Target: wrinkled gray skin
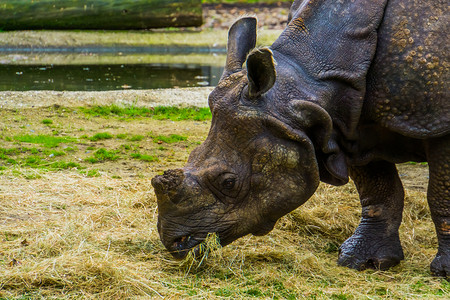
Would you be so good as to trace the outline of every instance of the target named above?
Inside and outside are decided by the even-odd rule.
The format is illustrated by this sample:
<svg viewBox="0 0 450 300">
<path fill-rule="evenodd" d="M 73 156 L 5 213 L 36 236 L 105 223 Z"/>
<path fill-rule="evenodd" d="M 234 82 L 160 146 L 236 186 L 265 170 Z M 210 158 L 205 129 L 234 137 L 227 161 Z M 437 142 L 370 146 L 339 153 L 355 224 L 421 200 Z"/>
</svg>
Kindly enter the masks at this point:
<svg viewBox="0 0 450 300">
<path fill-rule="evenodd" d="M 398 232 L 402 216 L 404 192 L 394 163 L 410 161 L 428 161 L 430 170 L 428 199 L 439 242 L 438 252 L 431 265 L 432 274 L 450 277 L 450 105 L 448 87 L 448 45 L 449 19 L 446 1 L 394 0 L 390 1 L 372 0 L 338 1 L 324 0 L 306 1 L 294 1 L 288 26 L 271 47 L 255 49 L 256 19 L 249 17 L 241 18 L 230 28 L 226 68 L 220 82 L 208 98 L 213 117 L 210 132 L 205 142 L 191 153 L 187 165 L 182 169 L 168 171 L 152 180 L 158 200 L 159 215 L 158 228 L 162 242 L 175 257 L 184 257 L 189 249 L 195 248 L 211 231 L 217 233 L 223 246 L 246 234 L 263 235 L 269 232 L 279 218 L 304 203 L 315 192 L 320 180 L 335 185 L 347 184 L 349 176 L 355 181 L 362 203 L 362 219 L 356 231 L 340 248 L 338 263 L 355 269 L 376 268 L 384 269 L 397 264 L 404 258 Z"/>
</svg>

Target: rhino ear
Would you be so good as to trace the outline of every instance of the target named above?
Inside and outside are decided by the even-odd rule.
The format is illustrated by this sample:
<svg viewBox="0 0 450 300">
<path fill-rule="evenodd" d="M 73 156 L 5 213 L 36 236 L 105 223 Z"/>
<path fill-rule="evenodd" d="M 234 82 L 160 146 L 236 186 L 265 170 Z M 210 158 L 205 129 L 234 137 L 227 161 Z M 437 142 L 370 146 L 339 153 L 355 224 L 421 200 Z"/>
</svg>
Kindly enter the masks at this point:
<svg viewBox="0 0 450 300">
<path fill-rule="evenodd" d="M 291 124 L 292 127 L 304 131 L 313 142 L 319 167 L 320 179 L 324 182 L 334 185 L 342 185 L 348 183 L 348 169 L 345 155 L 341 150 L 336 140 L 336 135 L 333 130 L 333 125 L 331 117 L 323 108 L 316 104 L 307 101 L 293 100 L 290 105 L 292 110 L 295 114 L 290 120 L 294 120 L 295 124 Z"/>
<path fill-rule="evenodd" d="M 242 70 L 242 66 L 245 61 L 248 54 L 256 45 L 257 20 L 253 17 L 245 17 L 236 21 L 231 27 L 228 33 L 227 55 L 225 69 L 224 74 L 222 78 L 228 75 L 237 71 Z"/>
<path fill-rule="evenodd" d="M 275 63 L 273 57 L 272 51 L 268 48 L 263 48 L 259 49 L 255 49 L 248 55 L 246 63 L 248 82 L 249 80 L 248 93 L 248 98 L 254 98 L 258 97 L 266 92 L 272 88 L 275 82 L 276 78 L 276 74 Z"/>
</svg>

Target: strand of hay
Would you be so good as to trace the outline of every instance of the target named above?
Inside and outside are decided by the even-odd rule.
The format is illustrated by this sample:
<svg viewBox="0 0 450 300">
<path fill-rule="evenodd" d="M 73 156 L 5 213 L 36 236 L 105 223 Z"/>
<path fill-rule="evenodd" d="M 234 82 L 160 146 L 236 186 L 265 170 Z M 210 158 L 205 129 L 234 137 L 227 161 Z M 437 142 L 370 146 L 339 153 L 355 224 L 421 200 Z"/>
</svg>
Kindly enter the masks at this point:
<svg viewBox="0 0 450 300">
<path fill-rule="evenodd" d="M 199 245 L 191 249 L 183 260 L 179 262 L 179 266 L 187 269 L 185 275 L 188 275 L 191 271 L 194 266 L 195 270 L 199 269 L 205 261 L 209 258 L 215 258 L 222 259 L 222 247 L 220 244 L 220 240 L 216 233 L 208 233 L 208 234 L 204 241 Z"/>
</svg>

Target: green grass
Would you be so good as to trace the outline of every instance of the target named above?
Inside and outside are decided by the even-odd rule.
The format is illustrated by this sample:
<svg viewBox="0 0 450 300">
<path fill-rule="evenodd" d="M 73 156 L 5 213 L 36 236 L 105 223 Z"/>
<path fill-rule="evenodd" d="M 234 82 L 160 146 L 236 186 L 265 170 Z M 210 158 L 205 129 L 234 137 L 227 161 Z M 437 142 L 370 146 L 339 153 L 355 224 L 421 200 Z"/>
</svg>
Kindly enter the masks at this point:
<svg viewBox="0 0 450 300">
<path fill-rule="evenodd" d="M 73 162 L 72 162 L 57 161 L 50 164 L 49 165 L 50 168 L 54 170 L 64 170 L 73 168 L 82 169 L 83 167 L 77 163 Z"/>
<path fill-rule="evenodd" d="M 137 153 L 132 153 L 130 156 L 135 159 L 136 159 L 148 162 L 154 162 L 159 161 L 159 158 L 156 156 L 149 155 Z"/>
<path fill-rule="evenodd" d="M 88 177 L 99 177 L 100 175 L 99 170 L 97 169 L 93 169 L 86 171 L 84 170 L 79 173 L 86 175 L 84 176 Z"/>
<path fill-rule="evenodd" d="M 53 157 L 56 156 L 61 156 L 66 155 L 66 152 L 62 151 L 46 149 L 31 148 L 25 147 L 17 147 L 15 148 L 0 148 L 0 156 L 10 156 L 24 154 L 31 154 L 35 155 L 40 154 Z M 67 151 L 71 151 L 69 147 L 64 150 Z"/>
<path fill-rule="evenodd" d="M 109 151 L 103 148 L 101 148 L 94 152 L 93 156 L 86 158 L 85 160 L 91 163 L 96 163 L 108 161 L 115 161 L 120 158 L 116 151 Z"/>
<path fill-rule="evenodd" d="M 98 133 L 89 138 L 88 139 L 92 141 L 96 141 L 103 140 L 112 139 L 113 137 L 113 135 L 109 133 L 105 132 L 101 133 Z"/>
<path fill-rule="evenodd" d="M 46 150 L 48 151 L 43 150 L 45 151 L 42 151 L 44 155 L 46 155 L 50 157 L 55 157 L 62 156 L 66 155 L 66 152 L 62 151 L 58 151 L 54 150 L 50 151 Z"/>
<path fill-rule="evenodd" d="M 44 164 L 42 158 L 38 156 L 30 156 L 26 157 L 24 162 L 25 166 L 33 167 L 36 168 L 43 165 Z"/>
<path fill-rule="evenodd" d="M 132 148 L 132 146 L 128 144 L 124 144 L 120 146 L 120 150 L 121 149 L 125 151 L 131 150 Z"/>
<path fill-rule="evenodd" d="M 128 139 L 131 141 L 142 141 L 145 137 L 141 135 L 135 135 L 133 136 L 132 136 Z"/>
<path fill-rule="evenodd" d="M 53 124 L 53 121 L 50 119 L 43 119 L 42 122 L 43 124 L 48 125 Z"/>
<path fill-rule="evenodd" d="M 175 134 L 173 134 L 166 136 L 162 135 L 154 136 L 151 135 L 152 138 L 155 143 L 174 143 L 187 140 L 187 138 L 188 137 Z"/>
<path fill-rule="evenodd" d="M 24 157 L 19 157 L 14 159 L 0 154 L 0 162 L 3 161 L 11 165 L 17 165 L 23 167 L 35 169 L 40 169 L 46 171 L 53 171 L 64 170 L 74 168 L 82 169 L 83 167 L 77 163 L 73 162 L 68 162 L 59 160 L 53 161 L 39 155 L 31 155 Z M 49 156 L 52 158 L 53 156 Z"/>
<path fill-rule="evenodd" d="M 9 148 L 11 149 L 4 148 L 0 148 L 0 157 L 4 157 L 14 155 L 18 153 L 18 149 L 16 148 Z"/>
<path fill-rule="evenodd" d="M 67 152 L 55 150 L 20 147 L 16 148 L 0 148 L 0 161 L 10 165 L 15 165 L 28 168 L 37 169 L 41 169 L 45 171 L 51 171 L 64 170 L 74 168 L 83 169 L 78 163 L 59 160 L 59 157 L 65 156 Z"/>
<path fill-rule="evenodd" d="M 188 120 L 203 121 L 211 119 L 211 113 L 209 108 L 204 108 L 190 107 L 184 108 L 160 106 L 156 107 L 151 107 L 123 106 L 112 105 L 108 106 L 79 107 L 79 110 L 89 116 L 102 117 L 111 117 L 109 116 L 127 118 L 148 117 L 159 120 L 170 120 L 175 121 Z"/>
<path fill-rule="evenodd" d="M 63 151 L 68 152 L 75 152 L 79 149 L 76 147 L 67 147 L 63 149 L 65 150 Z"/>
<path fill-rule="evenodd" d="M 14 140 L 25 143 L 30 143 L 43 145 L 45 147 L 49 148 L 53 148 L 57 147 L 61 143 L 71 143 L 76 141 L 76 139 L 71 137 L 60 137 L 45 135 L 30 135 L 26 134 L 28 135 L 20 135 L 14 136 Z"/>
</svg>

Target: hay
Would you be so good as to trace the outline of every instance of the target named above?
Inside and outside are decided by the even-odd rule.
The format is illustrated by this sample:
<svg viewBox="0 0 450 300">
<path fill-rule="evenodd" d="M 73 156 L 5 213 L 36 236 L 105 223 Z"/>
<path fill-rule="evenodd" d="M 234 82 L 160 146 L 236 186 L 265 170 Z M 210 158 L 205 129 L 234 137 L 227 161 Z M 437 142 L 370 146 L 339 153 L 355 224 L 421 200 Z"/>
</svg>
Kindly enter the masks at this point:
<svg viewBox="0 0 450 300">
<path fill-rule="evenodd" d="M 186 275 L 190 273 L 194 269 L 198 270 L 207 259 L 222 259 L 222 247 L 220 244 L 220 240 L 216 233 L 208 233 L 204 241 L 197 246 L 191 249 L 188 253 L 184 259 L 179 262 L 179 266 L 186 269 Z"/>
<path fill-rule="evenodd" d="M 216 234 L 209 234 L 196 252 L 192 251 L 183 262 L 174 261 L 161 244 L 156 229 L 156 200 L 150 188 L 149 179 L 151 175 L 139 179 L 133 178 L 114 179 L 104 174 L 99 177 L 89 178 L 74 172 L 67 171 L 41 174 L 41 178 L 30 181 L 21 176 L 6 172 L 0 177 L 1 202 L 0 215 L 0 254 L 0 297 L 59 298 L 103 298 L 107 299 L 176 297 L 198 299 L 263 297 L 268 298 L 340 298 L 357 299 L 372 295 L 373 297 L 410 298 L 426 297 L 430 299 L 449 295 L 449 286 L 445 282 L 429 276 L 428 266 L 435 253 L 435 236 L 423 192 L 408 191 L 401 236 L 407 261 L 389 271 L 383 272 L 369 270 L 360 272 L 336 266 L 337 248 L 358 223 L 360 211 L 358 200 L 353 186 L 338 188 L 321 185 L 315 196 L 303 206 L 281 219 L 271 233 L 263 237 L 245 237 L 224 248 L 220 247 Z"/>
<path fill-rule="evenodd" d="M 182 167 L 190 149 L 169 144 L 166 151 L 171 153 L 158 162 L 146 163 L 126 160 L 97 166 L 100 177 L 88 177 L 74 170 L 48 172 L 18 167 L 9 167 L 0 171 L 0 298 L 45 299 L 128 299 L 145 298 L 204 299 L 245 299 L 250 298 L 279 299 L 379 299 L 383 298 L 404 299 L 422 298 L 426 299 L 449 298 L 450 286 L 447 281 L 430 277 L 429 264 L 436 253 L 437 243 L 424 190 L 407 189 L 404 213 L 400 234 L 406 258 L 399 266 L 384 272 L 369 270 L 361 272 L 336 266 L 339 245 L 351 234 L 359 222 L 361 208 L 353 183 L 339 188 L 321 184 L 313 197 L 298 209 L 280 219 L 272 232 L 262 237 L 246 236 L 221 249 L 216 235 L 210 234 L 195 253 L 191 253 L 183 263 L 175 261 L 161 243 L 157 231 L 157 203 L 149 180 L 163 169 Z M 107 120 L 96 118 L 79 123 L 84 118 L 79 114 L 67 114 L 67 117 L 54 117 L 54 124 L 61 124 L 61 130 L 70 134 L 82 127 L 89 136 L 107 129 L 113 134 L 123 133 L 123 126 L 132 133 L 145 132 L 187 134 L 195 141 L 203 140 L 208 130 L 208 124 L 193 122 L 154 121 L 145 119 L 121 121 L 111 118 Z M 12 118 L 24 118 L 37 129 L 50 112 L 44 109 L 36 109 L 37 113 L 20 109 Z M 15 125 L 4 129 L 4 136 L 10 136 L 28 128 L 20 128 L 6 116 L 3 123 Z M 113 149 L 108 139 L 103 147 Z M 406 166 L 405 172 L 416 166 Z"/>
</svg>

